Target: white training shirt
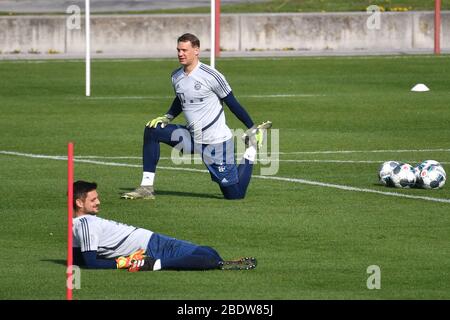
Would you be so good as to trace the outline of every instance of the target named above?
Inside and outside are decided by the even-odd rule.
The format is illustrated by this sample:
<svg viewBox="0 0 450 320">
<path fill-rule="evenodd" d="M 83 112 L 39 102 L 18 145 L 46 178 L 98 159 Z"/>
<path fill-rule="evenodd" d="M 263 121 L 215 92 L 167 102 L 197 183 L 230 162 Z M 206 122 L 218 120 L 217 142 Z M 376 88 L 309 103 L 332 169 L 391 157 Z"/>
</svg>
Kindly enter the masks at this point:
<svg viewBox="0 0 450 320">
<path fill-rule="evenodd" d="M 231 88 L 222 74 L 216 70 L 204 64 L 199 61 L 197 65 L 189 75 L 185 75 L 183 67 L 179 68 L 172 73 L 172 84 L 175 92 L 181 102 L 183 111 L 187 122 L 187 126 L 196 143 L 211 144 L 220 143 L 230 139 L 232 135 L 231 131 L 226 124 L 225 116 L 222 104 L 220 100 L 224 98 L 231 92 Z"/>
<path fill-rule="evenodd" d="M 106 259 L 110 259 L 122 256 L 128 256 L 136 251 L 140 249 L 146 250 L 148 243 L 153 232 L 145 229 L 135 227 L 109 220 L 97 217 L 96 215 L 84 215 L 73 219 L 73 247 L 77 247 L 81 248 L 81 252 L 90 251 L 97 251 L 97 255 Z"/>
</svg>

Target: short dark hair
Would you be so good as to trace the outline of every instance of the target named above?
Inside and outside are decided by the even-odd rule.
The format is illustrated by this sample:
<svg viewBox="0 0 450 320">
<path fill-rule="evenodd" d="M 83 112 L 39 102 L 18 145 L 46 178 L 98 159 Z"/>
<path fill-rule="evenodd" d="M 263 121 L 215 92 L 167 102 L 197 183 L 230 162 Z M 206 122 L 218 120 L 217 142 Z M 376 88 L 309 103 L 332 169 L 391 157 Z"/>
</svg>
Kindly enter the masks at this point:
<svg viewBox="0 0 450 320">
<path fill-rule="evenodd" d="M 97 189 L 97 183 L 93 182 L 88 182 L 80 180 L 73 183 L 73 207 L 75 211 L 77 209 L 76 202 L 77 199 L 85 200 L 88 192 L 92 191 Z"/>
<path fill-rule="evenodd" d="M 196 47 L 200 48 L 200 40 L 194 35 L 190 33 L 185 33 L 178 38 L 177 42 L 191 42 L 192 46 L 192 47 Z"/>
</svg>

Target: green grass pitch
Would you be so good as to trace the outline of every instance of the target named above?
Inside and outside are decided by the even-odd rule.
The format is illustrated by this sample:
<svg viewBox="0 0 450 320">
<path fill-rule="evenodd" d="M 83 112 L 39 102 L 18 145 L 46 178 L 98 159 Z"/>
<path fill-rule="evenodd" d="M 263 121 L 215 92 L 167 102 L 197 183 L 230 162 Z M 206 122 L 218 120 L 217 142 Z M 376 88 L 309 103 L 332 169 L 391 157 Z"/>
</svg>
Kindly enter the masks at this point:
<svg viewBox="0 0 450 320">
<path fill-rule="evenodd" d="M 2 219 L 0 225 L 0 299 L 65 299 L 65 271 L 67 214 L 66 203 L 67 163 L 49 156 L 66 156 L 68 141 L 75 141 L 75 156 L 104 163 L 75 162 L 75 178 L 98 182 L 102 205 L 101 216 L 216 248 L 225 259 L 255 255 L 259 263 L 256 270 L 241 272 L 153 272 L 133 274 L 119 271 L 81 270 L 81 289 L 73 291 L 76 299 L 450 299 L 450 185 L 438 190 L 386 188 L 378 184 L 377 171 L 381 162 L 388 160 L 406 161 L 414 165 L 425 159 L 437 159 L 450 172 L 450 56 L 328 57 L 253 59 L 219 59 L 216 67 L 226 75 L 238 99 L 248 110 L 255 121 L 272 120 L 280 138 L 279 169 L 275 176 L 260 179 L 261 166 L 256 166 L 246 199 L 239 201 L 223 201 L 219 190 L 206 173 L 177 170 L 181 168 L 204 169 L 203 165 L 176 166 L 166 159 L 161 159 L 160 166 L 176 168 L 158 170 L 156 181 L 157 199 L 153 201 L 126 201 L 119 199 L 121 193 L 137 186 L 141 179 L 140 158 L 144 124 L 150 119 L 165 112 L 173 99 L 169 73 L 178 66 L 177 60 L 95 60 L 92 64 L 92 97 L 84 97 L 84 61 L 0 61 L 0 211 Z M 381 271 L 381 289 L 367 289 L 367 267 L 378 265 Z M 409 90 L 417 83 L 424 83 L 432 89 L 426 93 L 414 93 Z M 242 129 L 242 125 L 227 109 L 229 127 Z M 170 157 L 170 148 L 163 146 L 162 157 Z M 104 162 L 127 164 L 132 166 L 107 166 Z M 291 180 L 276 180 L 277 176 Z M 354 187 L 350 191 L 339 187 Z"/>
</svg>

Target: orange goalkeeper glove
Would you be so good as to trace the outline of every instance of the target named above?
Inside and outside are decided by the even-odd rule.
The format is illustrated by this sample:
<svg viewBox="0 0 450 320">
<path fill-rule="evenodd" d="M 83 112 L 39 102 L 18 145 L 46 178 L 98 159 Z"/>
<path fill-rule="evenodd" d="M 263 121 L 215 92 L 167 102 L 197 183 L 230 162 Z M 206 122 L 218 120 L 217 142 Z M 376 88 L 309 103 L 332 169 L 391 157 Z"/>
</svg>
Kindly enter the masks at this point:
<svg viewBox="0 0 450 320">
<path fill-rule="evenodd" d="M 116 261 L 117 269 L 127 269 L 134 263 L 132 262 L 136 260 L 140 260 L 144 259 L 145 255 L 144 257 L 145 250 L 144 249 L 140 249 L 133 253 L 129 256 L 128 257 L 122 256 L 117 258 Z"/>
</svg>

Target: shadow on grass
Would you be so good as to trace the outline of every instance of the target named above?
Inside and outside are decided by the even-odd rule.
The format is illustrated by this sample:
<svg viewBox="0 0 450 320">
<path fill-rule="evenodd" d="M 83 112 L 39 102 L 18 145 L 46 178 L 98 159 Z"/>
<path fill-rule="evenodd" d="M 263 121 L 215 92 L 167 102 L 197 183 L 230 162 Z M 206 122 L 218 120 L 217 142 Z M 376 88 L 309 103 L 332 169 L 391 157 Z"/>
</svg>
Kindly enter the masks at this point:
<svg viewBox="0 0 450 320">
<path fill-rule="evenodd" d="M 390 185 L 384 185 L 380 183 L 374 183 L 371 185 L 379 187 L 383 187 L 388 191 L 405 190 L 422 190 L 424 189 L 417 185 L 414 185 L 408 188 L 407 187 L 403 188 L 398 188 L 394 186 Z"/>
<path fill-rule="evenodd" d="M 42 259 L 39 261 L 46 262 L 50 262 L 52 263 L 66 266 L 67 264 L 67 260 L 61 259 Z"/>
<path fill-rule="evenodd" d="M 392 188 L 392 187 L 384 185 L 380 183 L 374 183 L 371 185 L 379 187 Z"/>
<path fill-rule="evenodd" d="M 198 198 L 219 199 L 223 199 L 225 198 L 221 195 L 215 195 L 199 193 L 189 192 L 174 191 L 162 190 L 158 189 L 156 192 L 156 196 L 160 195 L 169 196 L 193 197 Z M 121 188 L 119 189 L 123 192 L 119 193 L 120 195 L 124 192 L 134 191 L 134 188 Z"/>
</svg>

